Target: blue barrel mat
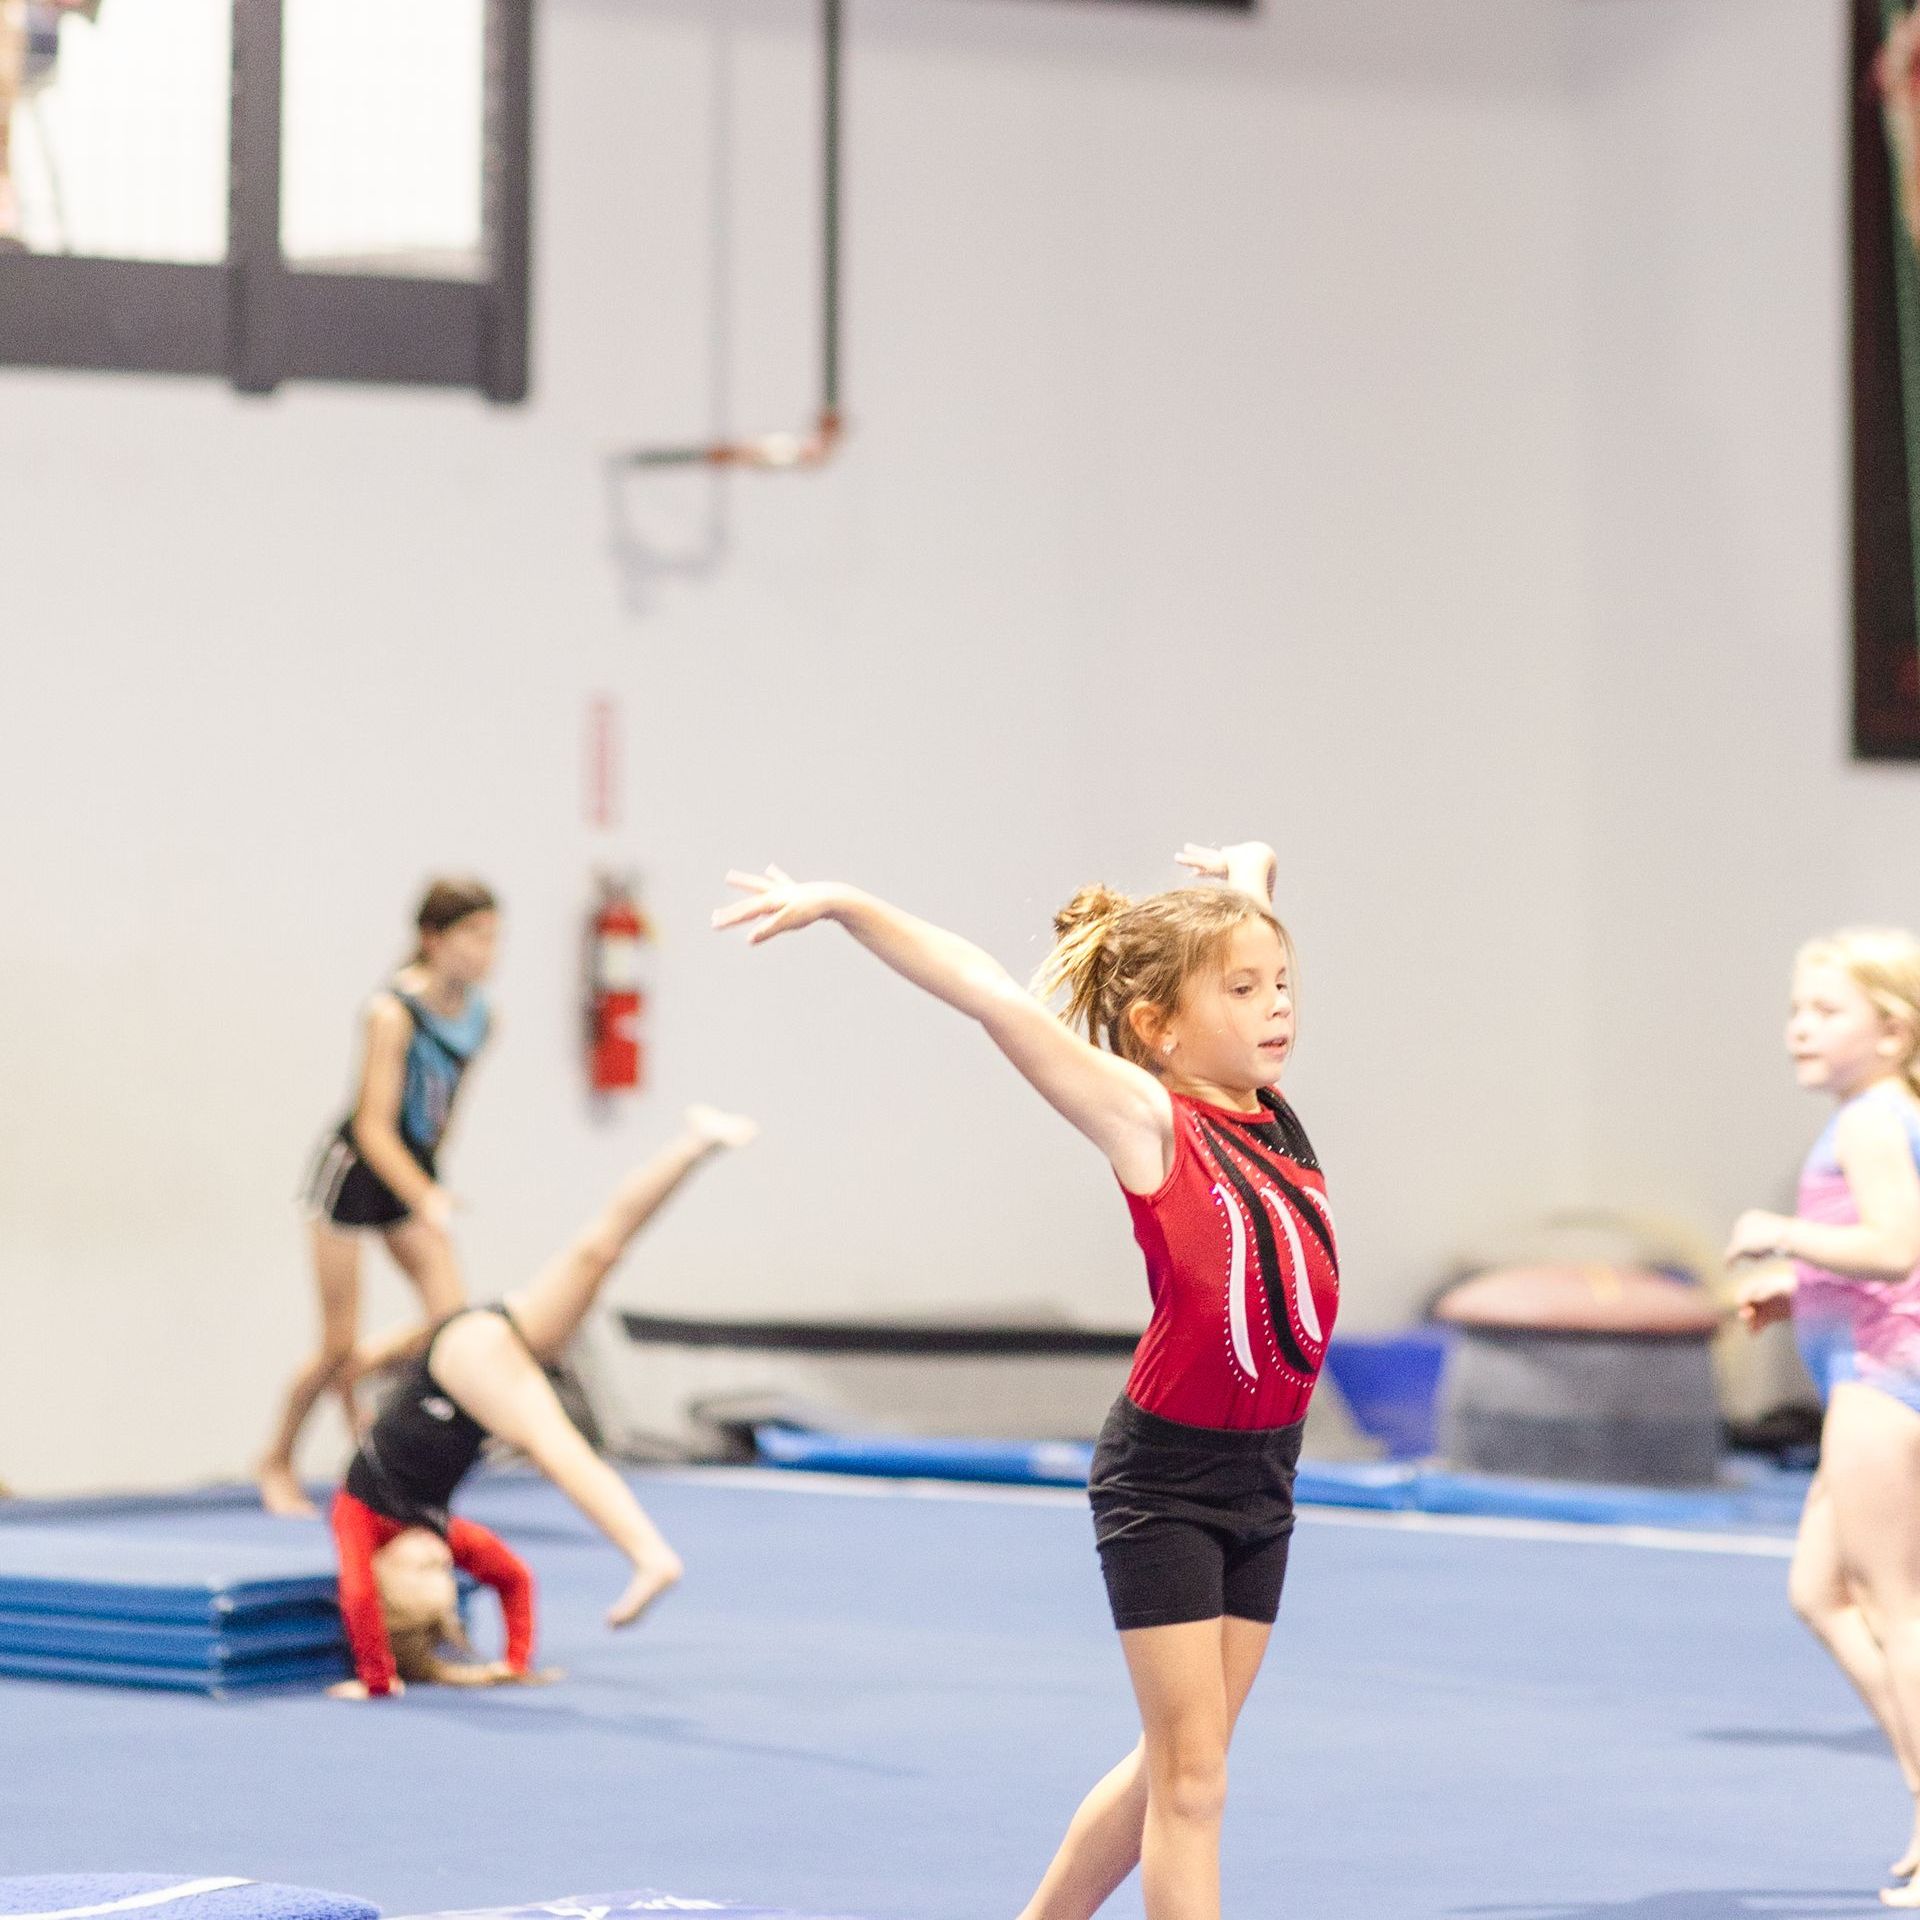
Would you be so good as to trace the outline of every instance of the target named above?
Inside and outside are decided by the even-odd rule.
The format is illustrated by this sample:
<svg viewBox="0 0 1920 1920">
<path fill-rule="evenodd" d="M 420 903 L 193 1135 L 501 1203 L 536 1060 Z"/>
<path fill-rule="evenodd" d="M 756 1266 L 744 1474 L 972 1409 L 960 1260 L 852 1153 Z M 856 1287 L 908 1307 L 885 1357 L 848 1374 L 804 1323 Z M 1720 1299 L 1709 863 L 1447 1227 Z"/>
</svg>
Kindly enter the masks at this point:
<svg viewBox="0 0 1920 1920">
<path fill-rule="evenodd" d="M 322 1890 L 256 1882 L 233 1877 L 196 1878 L 178 1874 L 93 1873 L 0 1878 L 0 1915 L 12 1920 L 222 1920 L 378 1920 L 378 1908 L 362 1899 Z"/>
</svg>

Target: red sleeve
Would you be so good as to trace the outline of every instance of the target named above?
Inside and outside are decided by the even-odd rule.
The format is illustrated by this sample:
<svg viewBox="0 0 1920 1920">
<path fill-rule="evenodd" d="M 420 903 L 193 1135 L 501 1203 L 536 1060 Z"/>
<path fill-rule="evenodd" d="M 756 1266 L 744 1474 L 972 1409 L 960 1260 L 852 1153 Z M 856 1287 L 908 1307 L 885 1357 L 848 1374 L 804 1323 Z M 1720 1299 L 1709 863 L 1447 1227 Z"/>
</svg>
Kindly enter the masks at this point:
<svg viewBox="0 0 1920 1920">
<path fill-rule="evenodd" d="M 506 1661 L 516 1673 L 529 1671 L 534 1641 L 534 1582 L 530 1570 L 497 1536 L 473 1521 L 455 1518 L 446 1535 L 456 1565 L 497 1592 L 506 1625 Z"/>
<path fill-rule="evenodd" d="M 399 1529 L 343 1490 L 336 1497 L 330 1515 L 339 1561 L 339 1605 L 356 1672 L 371 1694 L 384 1695 L 392 1691 L 396 1670 L 373 1572 L 373 1555 Z"/>
</svg>

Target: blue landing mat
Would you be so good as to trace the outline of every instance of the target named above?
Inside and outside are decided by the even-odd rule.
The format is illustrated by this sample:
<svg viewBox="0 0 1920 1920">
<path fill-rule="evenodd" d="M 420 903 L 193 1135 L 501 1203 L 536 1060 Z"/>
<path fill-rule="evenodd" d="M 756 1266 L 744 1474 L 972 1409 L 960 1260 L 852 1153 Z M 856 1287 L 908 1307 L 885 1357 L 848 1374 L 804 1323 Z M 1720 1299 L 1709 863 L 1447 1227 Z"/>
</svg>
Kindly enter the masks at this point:
<svg viewBox="0 0 1920 1920">
<path fill-rule="evenodd" d="M 75 1920 L 81 1915 L 127 1915 L 129 1920 L 378 1920 L 378 1909 L 362 1899 L 311 1888 L 269 1884 L 243 1878 L 94 1872 L 54 1874 L 0 1880 L 0 1916 L 21 1916 L 24 1920 Z"/>
<path fill-rule="evenodd" d="M 338 1611 L 330 1605 L 303 1613 L 242 1620 L 224 1628 L 202 1624 L 173 1624 L 43 1612 L 0 1610 L 0 1652 L 74 1657 L 102 1661 L 150 1662 L 170 1666 L 207 1666 L 235 1665 L 293 1654 L 337 1653 L 343 1644 Z"/>
<path fill-rule="evenodd" d="M 1464 1473 L 1418 1464 L 1304 1462 L 1295 1489 L 1302 1504 L 1409 1513 L 1718 1531 L 1791 1531 L 1797 1523 L 1808 1476 L 1744 1465 L 1729 1472 L 1726 1484 L 1704 1489 L 1672 1490 L 1562 1482 Z M 755 1430 L 760 1458 L 768 1465 L 801 1471 L 1010 1484 L 1084 1486 L 1093 1450 L 1082 1442 L 1027 1443 L 889 1435 L 816 1433 L 771 1426 Z"/>
<path fill-rule="evenodd" d="M 233 1664 L 221 1663 L 206 1666 L 170 1665 L 117 1659 L 40 1655 L 0 1647 L 0 1674 L 15 1678 L 79 1682 L 164 1691 L 197 1693 L 219 1698 L 291 1688 L 314 1690 L 347 1676 L 349 1670 L 344 1649 L 321 1653 L 305 1653 Z"/>
<path fill-rule="evenodd" d="M 283 1541 L 216 1542 L 185 1526 L 176 1535 L 106 1519 L 89 1524 L 78 1521 L 0 1525 L 0 1609 L 124 1620 L 217 1625 L 311 1611 L 334 1602 L 337 1586 L 330 1545 L 317 1530 L 288 1528 Z"/>
<path fill-rule="evenodd" d="M 1081 1442 L 1015 1442 L 960 1439 L 929 1439 L 903 1435 L 818 1433 L 768 1425 L 754 1430 L 759 1456 L 766 1464 L 802 1470 L 903 1478 L 922 1477 L 987 1483 L 1086 1486 L 1093 1448 Z"/>
<path fill-rule="evenodd" d="M 227 1695 L 279 1687 L 323 1685 L 347 1672 L 330 1548 L 318 1528 L 294 1528 L 244 1541 L 222 1538 L 218 1522 L 185 1510 L 171 1531 L 118 1514 L 0 1526 L 0 1673 L 18 1677 L 80 1681 Z"/>
<path fill-rule="evenodd" d="M 790 1909 L 740 1905 L 729 1901 L 679 1896 L 650 1890 L 565 1898 L 545 1903 L 497 1908 L 461 1909 L 435 1915 L 407 1916 L 402 1920 L 619 1920 L 619 1916 L 708 1913 L 724 1916 L 728 1920 L 854 1920 L 853 1916 L 838 1912 L 801 1914 Z"/>
</svg>

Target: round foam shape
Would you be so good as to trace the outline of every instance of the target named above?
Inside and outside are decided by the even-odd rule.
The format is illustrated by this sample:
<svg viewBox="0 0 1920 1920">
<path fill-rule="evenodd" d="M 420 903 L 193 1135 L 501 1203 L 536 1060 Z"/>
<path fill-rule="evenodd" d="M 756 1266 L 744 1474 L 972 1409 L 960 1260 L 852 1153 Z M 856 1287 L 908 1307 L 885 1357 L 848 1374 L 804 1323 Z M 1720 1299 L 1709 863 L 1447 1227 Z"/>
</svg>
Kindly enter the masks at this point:
<svg viewBox="0 0 1920 1920">
<path fill-rule="evenodd" d="M 1450 1289 L 1434 1307 L 1434 1318 L 1461 1327 L 1572 1333 L 1658 1335 L 1698 1339 L 1714 1333 L 1721 1321 L 1719 1310 L 1700 1288 L 1648 1269 L 1595 1264 L 1500 1268 L 1480 1273 Z"/>
</svg>

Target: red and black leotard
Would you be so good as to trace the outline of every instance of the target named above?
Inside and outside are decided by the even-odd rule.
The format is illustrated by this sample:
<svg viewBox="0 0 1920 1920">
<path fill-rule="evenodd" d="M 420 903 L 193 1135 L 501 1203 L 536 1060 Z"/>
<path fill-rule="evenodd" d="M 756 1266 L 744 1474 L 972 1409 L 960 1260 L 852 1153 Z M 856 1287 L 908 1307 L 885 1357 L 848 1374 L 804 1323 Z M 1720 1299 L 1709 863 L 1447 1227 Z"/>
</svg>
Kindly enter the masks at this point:
<svg viewBox="0 0 1920 1920">
<path fill-rule="evenodd" d="M 506 1625 L 506 1661 L 517 1673 L 529 1670 L 534 1640 L 534 1582 L 530 1571 L 499 1538 L 477 1523 L 450 1515 L 449 1503 L 454 1490 L 476 1462 L 487 1436 L 485 1430 L 443 1392 L 431 1373 L 431 1342 L 362 1443 L 332 1508 L 331 1521 L 340 1563 L 339 1601 L 356 1671 L 371 1694 L 390 1693 L 397 1674 L 372 1568 L 374 1554 L 408 1527 L 425 1527 L 446 1539 L 455 1565 L 496 1591 Z M 499 1314 L 513 1325 L 505 1307 L 465 1309 Z"/>
<path fill-rule="evenodd" d="M 1136 1238 L 1146 1258 L 1154 1311 L 1137 1351 L 1125 1393 L 1142 1410 L 1189 1426 L 1257 1431 L 1290 1426 L 1304 1417 L 1338 1308 L 1338 1251 L 1322 1175 L 1302 1125 L 1284 1099 L 1263 1089 L 1260 1114 L 1242 1114 L 1174 1094 L 1174 1161 L 1167 1178 L 1152 1196 L 1127 1195 Z"/>
</svg>

